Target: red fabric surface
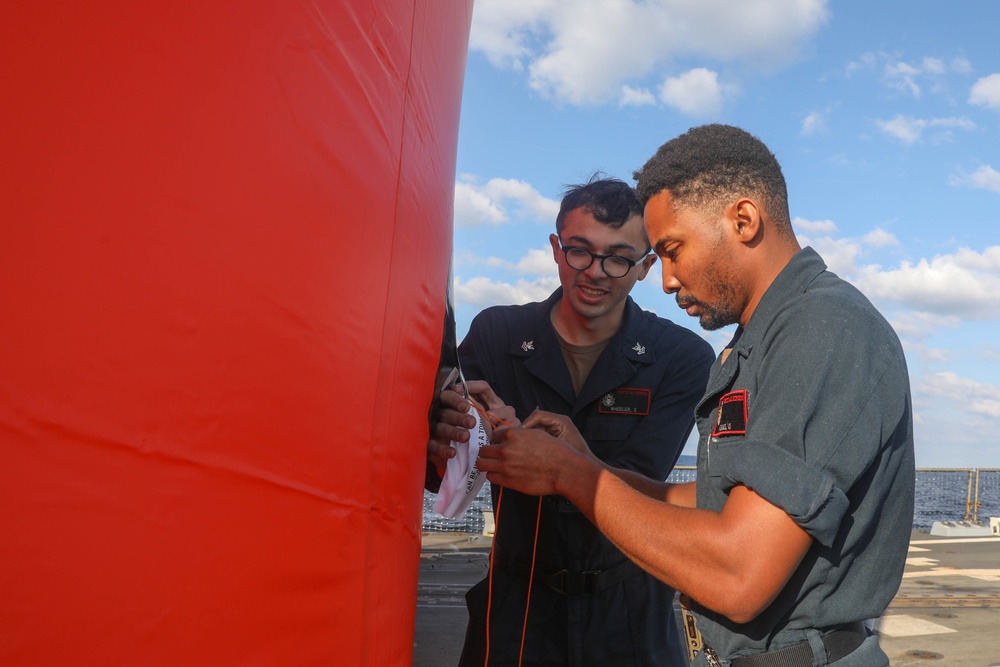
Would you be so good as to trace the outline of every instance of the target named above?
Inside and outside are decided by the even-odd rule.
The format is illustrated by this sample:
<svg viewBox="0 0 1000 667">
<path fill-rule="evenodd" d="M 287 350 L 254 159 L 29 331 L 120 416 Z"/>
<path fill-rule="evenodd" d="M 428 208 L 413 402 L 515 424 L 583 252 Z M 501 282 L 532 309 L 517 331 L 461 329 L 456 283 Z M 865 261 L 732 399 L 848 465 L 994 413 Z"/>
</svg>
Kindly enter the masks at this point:
<svg viewBox="0 0 1000 667">
<path fill-rule="evenodd" d="M 84 3 L 14 2 L 0 29 L 0 404 L 0 664 L 187 665 L 406 665 L 411 657 L 424 466 L 422 447 L 440 347 L 449 256 L 458 118 L 471 8 L 467 2 L 274 0 L 150 3 L 96 0 Z"/>
</svg>

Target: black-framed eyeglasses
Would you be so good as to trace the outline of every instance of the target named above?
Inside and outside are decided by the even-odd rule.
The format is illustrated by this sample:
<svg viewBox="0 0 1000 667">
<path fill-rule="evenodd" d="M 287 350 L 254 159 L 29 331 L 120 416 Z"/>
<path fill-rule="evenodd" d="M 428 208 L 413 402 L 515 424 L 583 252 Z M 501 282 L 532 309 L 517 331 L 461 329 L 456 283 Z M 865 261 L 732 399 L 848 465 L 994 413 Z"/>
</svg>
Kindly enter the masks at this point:
<svg viewBox="0 0 1000 667">
<path fill-rule="evenodd" d="M 583 271 L 589 268 L 595 259 L 600 260 L 602 269 L 610 278 L 621 278 L 627 275 L 632 268 L 644 261 L 645 256 L 636 261 L 620 255 L 601 255 L 593 253 L 584 247 L 576 246 L 563 246 L 560 238 L 560 245 L 569 266 L 576 270 Z"/>
</svg>

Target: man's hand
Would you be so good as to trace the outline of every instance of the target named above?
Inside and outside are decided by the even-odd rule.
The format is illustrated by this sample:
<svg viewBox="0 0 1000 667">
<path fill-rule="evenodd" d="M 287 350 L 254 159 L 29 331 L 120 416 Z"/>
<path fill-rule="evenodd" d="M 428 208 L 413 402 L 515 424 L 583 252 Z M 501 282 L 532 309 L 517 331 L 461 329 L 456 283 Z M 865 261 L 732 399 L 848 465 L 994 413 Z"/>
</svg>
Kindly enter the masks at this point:
<svg viewBox="0 0 1000 667">
<path fill-rule="evenodd" d="M 495 393 L 486 381 L 469 381 L 467 384 L 470 395 L 480 408 L 485 410 L 489 413 L 485 416 L 493 429 L 508 427 L 515 427 L 521 425 L 512 406 L 506 405 L 503 400 Z"/>
<path fill-rule="evenodd" d="M 470 403 L 464 398 L 462 385 L 456 385 L 442 391 L 439 397 L 438 407 L 432 416 L 431 433 L 427 445 L 427 457 L 435 466 L 442 475 L 449 459 L 455 457 L 455 451 L 450 442 L 468 442 L 470 438 L 470 429 L 475 426 L 475 418 L 469 413 Z M 512 407 L 505 404 L 485 381 L 471 381 L 467 383 L 471 398 L 482 408 L 488 411 L 487 419 L 492 426 L 510 425 L 515 426 L 520 424 Z"/>
<path fill-rule="evenodd" d="M 497 430 L 494 434 L 493 445 L 480 449 L 478 464 L 479 470 L 488 473 L 489 482 L 509 487 L 526 494 L 538 496 L 560 494 L 559 487 L 562 476 L 572 477 L 588 467 L 599 472 L 600 468 L 567 442 L 556 438 L 542 430 L 523 427 Z"/>
<path fill-rule="evenodd" d="M 596 461 L 597 457 L 592 453 L 576 426 L 568 416 L 548 412 L 537 409 L 522 423 L 522 427 L 543 430 L 550 435 L 568 444 L 582 454 Z"/>
</svg>

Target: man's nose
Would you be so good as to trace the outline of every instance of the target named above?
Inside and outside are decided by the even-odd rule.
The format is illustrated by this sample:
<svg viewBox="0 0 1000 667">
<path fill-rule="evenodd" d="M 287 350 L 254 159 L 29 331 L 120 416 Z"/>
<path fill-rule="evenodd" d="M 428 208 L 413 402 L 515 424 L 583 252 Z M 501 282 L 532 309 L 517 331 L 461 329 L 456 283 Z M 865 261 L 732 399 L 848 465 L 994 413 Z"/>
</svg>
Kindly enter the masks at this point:
<svg viewBox="0 0 1000 667">
<path fill-rule="evenodd" d="M 597 280 L 608 277 L 603 268 L 602 260 L 595 257 L 590 265 L 584 272 L 590 279 Z"/>
<path fill-rule="evenodd" d="M 680 283 L 665 262 L 661 262 L 662 280 L 662 287 L 664 292 L 668 294 L 675 294 L 680 288 Z"/>
</svg>

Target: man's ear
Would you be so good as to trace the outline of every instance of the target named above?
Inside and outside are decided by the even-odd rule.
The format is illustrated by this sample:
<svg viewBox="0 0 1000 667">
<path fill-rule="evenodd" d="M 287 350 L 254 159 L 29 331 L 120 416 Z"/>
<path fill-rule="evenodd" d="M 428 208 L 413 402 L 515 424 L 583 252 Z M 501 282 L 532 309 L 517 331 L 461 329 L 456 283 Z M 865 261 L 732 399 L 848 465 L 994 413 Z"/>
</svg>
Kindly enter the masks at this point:
<svg viewBox="0 0 1000 667">
<path fill-rule="evenodd" d="M 553 255 L 553 259 L 558 265 L 559 261 L 559 254 L 561 251 L 559 241 L 559 237 L 555 234 L 550 234 L 549 240 L 552 248 Z"/>
<path fill-rule="evenodd" d="M 762 230 L 761 210 L 753 199 L 742 197 L 731 206 L 730 216 L 733 227 L 739 241 L 746 244 L 752 243 L 758 240 Z"/>
<path fill-rule="evenodd" d="M 640 272 L 638 278 L 639 281 L 643 280 L 657 259 L 656 254 L 647 254 L 640 264 Z"/>
</svg>

